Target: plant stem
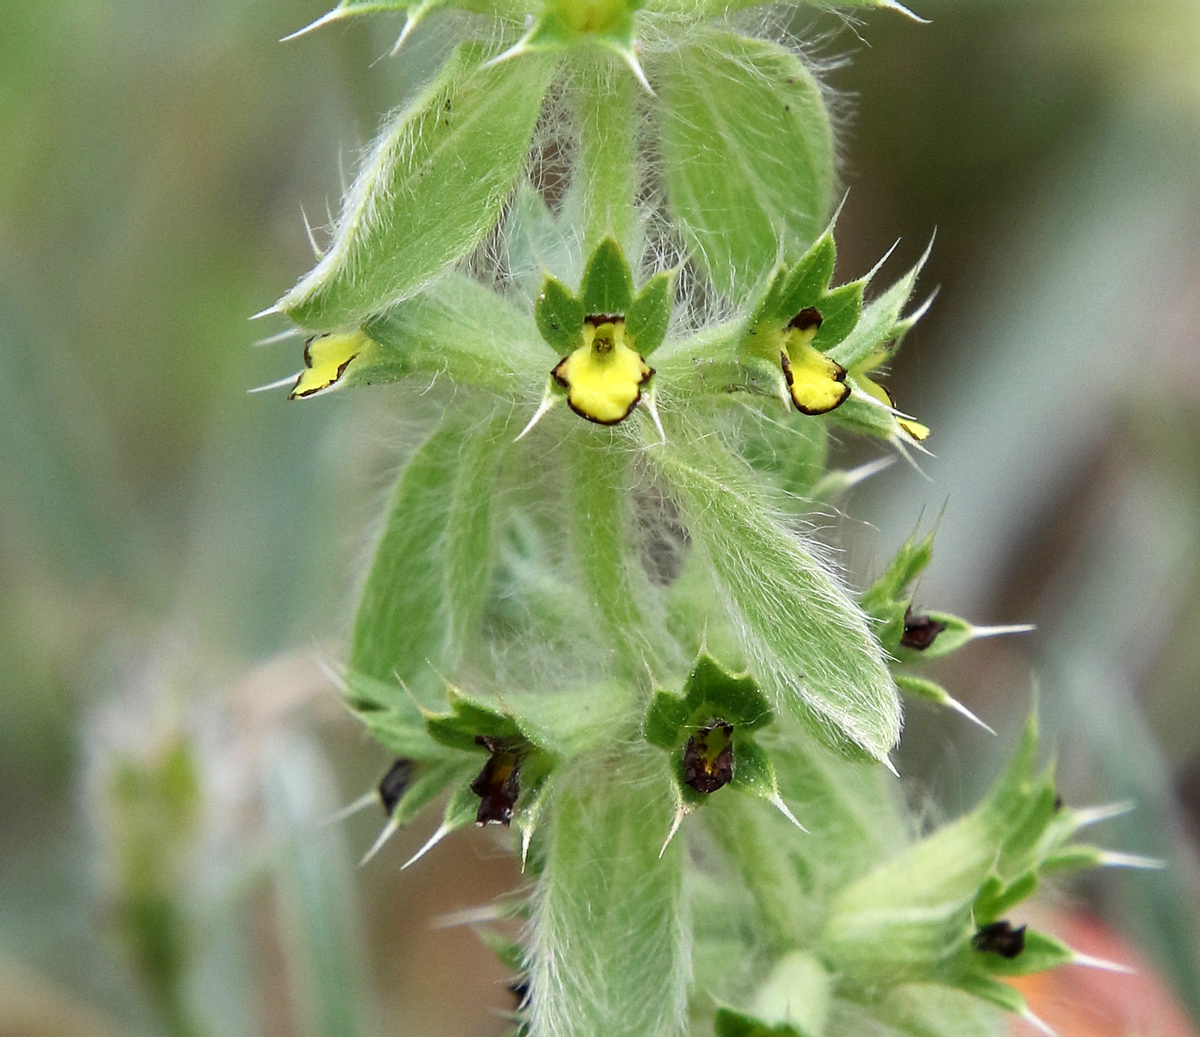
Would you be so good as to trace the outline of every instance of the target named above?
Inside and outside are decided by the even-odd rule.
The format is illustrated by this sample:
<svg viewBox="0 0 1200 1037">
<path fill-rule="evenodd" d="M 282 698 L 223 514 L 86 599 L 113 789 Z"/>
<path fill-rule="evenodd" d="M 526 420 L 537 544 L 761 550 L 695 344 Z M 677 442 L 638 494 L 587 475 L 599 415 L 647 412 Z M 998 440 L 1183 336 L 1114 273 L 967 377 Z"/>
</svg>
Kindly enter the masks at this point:
<svg viewBox="0 0 1200 1037">
<path fill-rule="evenodd" d="M 624 476 L 629 455 L 615 442 L 595 442 L 597 435 L 582 435 L 575 437 L 570 445 L 572 542 L 581 568 L 582 582 L 603 625 L 605 638 L 612 644 L 622 677 L 644 678 L 647 665 L 659 655 L 659 648 L 639 603 L 645 601 L 651 590 L 640 569 L 630 564 L 632 532 L 626 505 L 628 498 Z"/>
<path fill-rule="evenodd" d="M 612 236 L 630 256 L 637 254 L 632 239 L 636 222 L 635 194 L 636 190 L 634 96 L 637 86 L 627 69 L 613 56 L 606 54 L 590 55 L 580 62 L 575 81 L 574 97 L 580 124 L 579 186 L 582 192 L 583 255 L 590 255 L 605 236 Z"/>
</svg>

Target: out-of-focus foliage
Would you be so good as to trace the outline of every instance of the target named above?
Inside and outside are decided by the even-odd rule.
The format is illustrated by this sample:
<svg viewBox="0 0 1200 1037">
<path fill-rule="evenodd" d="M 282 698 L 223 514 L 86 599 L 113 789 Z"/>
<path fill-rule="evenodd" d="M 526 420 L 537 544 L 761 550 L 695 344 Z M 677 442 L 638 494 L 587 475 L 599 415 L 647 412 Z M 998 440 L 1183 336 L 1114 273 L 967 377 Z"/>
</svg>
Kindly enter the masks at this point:
<svg viewBox="0 0 1200 1037">
<path fill-rule="evenodd" d="M 344 636 L 359 530 L 379 502 L 398 416 L 384 391 L 353 415 L 337 395 L 306 407 L 244 390 L 293 371 L 295 347 L 248 347 L 259 332 L 244 319 L 284 291 L 308 252 L 297 197 L 318 226 L 338 193 L 337 153 L 350 157 L 443 48 L 436 27 L 421 27 L 393 61 L 388 24 L 348 24 L 278 47 L 274 41 L 320 14 L 320 6 L 275 0 L 169 5 L 143 0 L 9 0 L 0 41 L 0 366 L 8 394 L 0 421 L 0 825 L 0 1030 L 12 1016 L 43 1033 L 371 1033 L 378 1018 L 405 1032 L 478 1034 L 487 1009 L 512 1006 L 498 969 L 465 931 L 429 931 L 431 914 L 485 900 L 513 880 L 481 835 L 469 901 L 442 874 L 393 872 L 428 832 L 404 833 L 384 864 L 353 873 L 348 853 L 370 845 L 370 824 L 325 829 L 313 824 L 387 768 L 334 706 L 310 651 Z M 936 430 L 925 466 L 946 499 L 934 561 L 916 595 L 989 622 L 1041 622 L 1033 639 L 983 648 L 935 667 L 937 679 L 994 727 L 1013 729 L 1028 710 L 1031 671 L 1040 677 L 1042 718 L 1059 740 L 1062 793 L 1074 801 L 1132 798 L 1140 804 L 1108 842 L 1168 858 L 1167 873 L 1122 878 L 1120 903 L 1107 875 L 1088 893 L 1200 1014 L 1195 845 L 1186 828 L 1200 814 L 1200 731 L 1192 707 L 1200 641 L 1200 354 L 1197 350 L 1200 132 L 1199 9 L 1189 1 L 1018 4 L 1013 0 L 925 0 L 929 26 L 867 15 L 856 36 L 833 17 L 812 16 L 829 56 L 856 49 L 855 65 L 828 73 L 829 83 L 864 100 L 842 132 L 849 199 L 840 222 L 840 273 L 853 277 L 903 232 L 900 262 L 912 265 L 935 225 L 939 234 L 923 283 L 943 285 L 937 305 L 908 341 L 900 400 Z M 181 996 L 202 1018 L 174 1023 L 122 943 L 102 805 L 114 770 L 151 776 L 180 736 L 196 757 L 188 881 L 177 885 L 188 969 Z M 932 711 L 913 708 L 900 769 L 924 776 L 956 815 L 998 769 L 988 737 L 953 721 L 953 756 Z M 885 475 L 856 513 L 887 516 L 880 530 L 852 530 L 860 582 L 915 526 L 929 487 L 906 472 Z"/>
</svg>

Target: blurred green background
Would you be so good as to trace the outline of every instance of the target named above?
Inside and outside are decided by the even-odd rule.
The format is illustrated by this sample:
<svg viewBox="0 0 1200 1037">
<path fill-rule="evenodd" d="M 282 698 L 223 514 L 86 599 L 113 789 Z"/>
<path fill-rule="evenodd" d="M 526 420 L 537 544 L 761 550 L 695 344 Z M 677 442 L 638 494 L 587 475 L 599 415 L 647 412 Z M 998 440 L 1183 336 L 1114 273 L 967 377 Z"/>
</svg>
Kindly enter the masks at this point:
<svg viewBox="0 0 1200 1037">
<path fill-rule="evenodd" d="M 245 391 L 298 367 L 297 341 L 252 348 L 265 329 L 246 320 L 290 285 L 311 260 L 300 209 L 319 225 L 382 114 L 400 100 L 439 44 L 436 28 L 395 59 L 383 59 L 400 25 L 394 18 L 335 27 L 283 46 L 274 42 L 323 11 L 299 1 L 7 0 L 0 37 L 0 375 L 8 393 L 0 434 L 0 1035 L 502 1033 L 506 976 L 468 930 L 433 927 L 442 914 L 485 902 L 520 879 L 488 832 L 462 832 L 434 864 L 396 873 L 428 828 L 402 833 L 369 868 L 355 868 L 381 820 L 372 812 L 336 827 L 320 821 L 373 784 L 389 761 L 342 714 L 321 663 L 336 656 L 373 515 L 394 469 L 403 416 L 395 393 L 339 394 L 303 405 Z M 927 27 L 881 11 L 851 28 L 826 15 L 806 19 L 819 58 L 853 57 L 827 75 L 845 109 L 841 273 L 861 274 L 899 237 L 897 272 L 938 235 L 922 284 L 941 295 L 909 340 L 891 384 L 900 402 L 936 430 L 923 476 L 901 463 L 857 493 L 841 522 L 852 570 L 866 578 L 918 523 L 940 522 L 936 559 L 918 601 L 987 622 L 1037 622 L 1037 634 L 980 644 L 946 663 L 939 676 L 1002 735 L 997 739 L 914 705 L 899 763 L 905 777 L 952 815 L 972 803 L 993 773 L 1037 686 L 1069 801 L 1136 800 L 1139 809 L 1101 832 L 1104 844 L 1168 860 L 1165 872 L 1108 873 L 1060 895 L 1060 906 L 1095 909 L 1121 930 L 1200 1017 L 1200 897 L 1195 840 L 1200 803 L 1200 348 L 1200 4 L 1166 0 L 920 0 Z"/>
</svg>

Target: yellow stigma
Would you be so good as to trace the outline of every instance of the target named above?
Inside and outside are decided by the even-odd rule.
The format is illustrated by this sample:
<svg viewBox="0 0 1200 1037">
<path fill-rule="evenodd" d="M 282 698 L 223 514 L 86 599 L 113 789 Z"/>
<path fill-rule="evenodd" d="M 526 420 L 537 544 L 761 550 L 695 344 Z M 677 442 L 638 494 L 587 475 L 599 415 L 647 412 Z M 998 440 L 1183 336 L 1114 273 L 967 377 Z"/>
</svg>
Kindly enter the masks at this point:
<svg viewBox="0 0 1200 1037">
<path fill-rule="evenodd" d="M 625 324 L 623 316 L 594 316 L 587 319 L 583 328 L 584 344 L 561 361 L 553 370 L 552 374 L 556 381 L 568 390 L 568 403 L 575 412 L 591 421 L 608 425 L 616 424 L 628 416 L 640 398 L 641 387 L 654 373 L 637 352 L 624 343 Z"/>
</svg>

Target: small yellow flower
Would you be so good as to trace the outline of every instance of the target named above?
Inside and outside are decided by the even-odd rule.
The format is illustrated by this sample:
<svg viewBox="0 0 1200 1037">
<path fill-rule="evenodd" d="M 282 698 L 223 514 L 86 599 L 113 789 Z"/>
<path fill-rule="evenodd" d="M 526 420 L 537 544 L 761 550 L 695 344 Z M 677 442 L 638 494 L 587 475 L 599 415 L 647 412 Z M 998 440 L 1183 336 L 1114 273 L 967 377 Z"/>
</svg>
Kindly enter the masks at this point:
<svg viewBox="0 0 1200 1037">
<path fill-rule="evenodd" d="M 553 379 L 568 390 L 567 399 L 570 406 L 577 414 L 596 423 L 608 425 L 617 424 L 629 415 L 641 397 L 641 388 L 654 373 L 639 353 L 625 344 L 625 321 L 623 316 L 596 315 L 587 317 L 582 330 L 583 344 L 558 363 L 552 372 Z"/>
<path fill-rule="evenodd" d="M 841 366 L 811 345 L 824 320 L 817 307 L 806 307 L 789 323 L 783 342 L 781 365 L 794 405 L 804 414 L 819 415 L 834 410 L 846 400 L 850 393 L 850 386 L 844 383 L 848 372 Z"/>
<path fill-rule="evenodd" d="M 363 349 L 372 343 L 370 338 L 360 330 L 348 332 L 338 332 L 314 336 L 306 341 L 303 355 L 305 368 L 300 374 L 289 395 L 290 400 L 309 396 L 334 385 Z"/>
<path fill-rule="evenodd" d="M 865 393 L 895 411 L 895 400 L 885 386 L 868 377 L 867 374 L 886 361 L 889 355 L 886 350 L 878 350 L 867 357 L 863 363 L 852 368 L 851 375 L 856 385 Z M 901 429 L 915 441 L 921 443 L 929 438 L 931 431 L 929 427 L 917 421 L 897 416 L 897 422 Z"/>
</svg>

